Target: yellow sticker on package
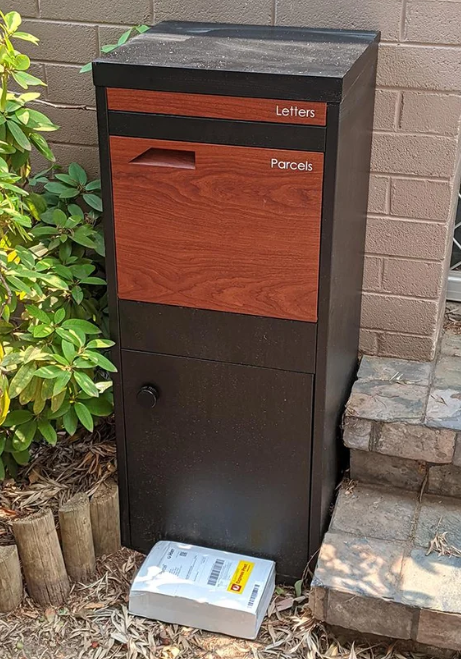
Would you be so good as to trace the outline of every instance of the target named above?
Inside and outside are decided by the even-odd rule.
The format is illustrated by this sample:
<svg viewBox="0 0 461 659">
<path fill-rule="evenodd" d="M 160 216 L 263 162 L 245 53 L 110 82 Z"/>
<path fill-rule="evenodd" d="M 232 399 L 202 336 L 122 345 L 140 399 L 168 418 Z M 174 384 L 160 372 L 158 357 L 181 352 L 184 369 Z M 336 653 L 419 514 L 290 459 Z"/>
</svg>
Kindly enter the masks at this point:
<svg viewBox="0 0 461 659">
<path fill-rule="evenodd" d="M 234 573 L 230 582 L 227 590 L 234 593 L 238 594 L 242 594 L 244 590 L 255 564 L 251 562 L 245 561 L 240 561 Z"/>
</svg>

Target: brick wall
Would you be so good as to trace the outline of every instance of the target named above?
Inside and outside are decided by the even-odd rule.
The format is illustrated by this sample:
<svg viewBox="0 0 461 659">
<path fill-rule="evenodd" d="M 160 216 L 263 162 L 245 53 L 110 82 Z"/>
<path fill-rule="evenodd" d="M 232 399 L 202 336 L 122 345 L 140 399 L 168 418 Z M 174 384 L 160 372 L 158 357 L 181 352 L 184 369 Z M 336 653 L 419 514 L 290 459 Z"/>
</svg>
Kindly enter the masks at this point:
<svg viewBox="0 0 461 659">
<path fill-rule="evenodd" d="M 380 51 L 371 184 L 363 312 L 362 349 L 368 353 L 426 359 L 433 356 L 441 323 L 456 197 L 460 177 L 461 57 L 461 0 L 177 0 L 31 0 L 4 0 L 2 10 L 16 9 L 26 17 L 25 27 L 42 39 L 39 48 L 30 49 L 37 74 L 47 81 L 46 99 L 56 104 L 48 113 L 62 128 L 53 138 L 55 152 L 60 162 L 79 161 L 93 173 L 97 173 L 97 157 L 94 100 L 90 76 L 78 75 L 79 66 L 96 56 L 101 45 L 115 41 L 126 25 L 170 19 L 303 25 L 348 28 L 381 29 L 383 42 Z"/>
</svg>

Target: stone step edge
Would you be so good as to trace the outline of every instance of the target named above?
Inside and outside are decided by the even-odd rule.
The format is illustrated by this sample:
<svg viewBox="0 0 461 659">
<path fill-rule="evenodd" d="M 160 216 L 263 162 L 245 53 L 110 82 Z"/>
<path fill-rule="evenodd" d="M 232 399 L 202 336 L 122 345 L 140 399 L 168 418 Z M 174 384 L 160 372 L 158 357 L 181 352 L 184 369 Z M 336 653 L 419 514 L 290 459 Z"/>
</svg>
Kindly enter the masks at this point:
<svg viewBox="0 0 461 659">
<path fill-rule="evenodd" d="M 461 468 L 453 464 L 436 464 L 389 455 L 354 449 L 350 450 L 350 476 L 351 480 L 374 485 L 389 486 L 421 493 L 461 498 Z"/>
<path fill-rule="evenodd" d="M 346 415 L 343 421 L 343 440 L 346 447 L 363 451 L 369 451 L 374 453 L 434 464 L 452 464 L 461 468 L 461 434 L 450 428 L 439 428 L 399 421 L 380 421 Z"/>
<path fill-rule="evenodd" d="M 452 651 L 461 650 L 461 615 L 437 611 L 430 609 L 414 607 L 387 599 L 368 595 L 361 595 L 356 592 L 330 588 L 315 584 L 315 576 L 309 598 L 309 607 L 315 619 L 333 626 L 382 637 L 416 642 L 431 647 L 443 648 Z"/>
</svg>

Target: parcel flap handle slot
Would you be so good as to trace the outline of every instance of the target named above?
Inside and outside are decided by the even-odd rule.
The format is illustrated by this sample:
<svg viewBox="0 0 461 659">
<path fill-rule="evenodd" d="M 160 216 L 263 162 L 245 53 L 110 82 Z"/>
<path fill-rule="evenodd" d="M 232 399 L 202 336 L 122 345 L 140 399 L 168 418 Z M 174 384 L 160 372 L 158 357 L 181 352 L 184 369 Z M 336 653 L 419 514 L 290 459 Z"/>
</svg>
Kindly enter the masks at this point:
<svg viewBox="0 0 461 659">
<path fill-rule="evenodd" d="M 133 159 L 129 163 L 135 165 L 184 169 L 195 169 L 195 151 L 155 148 L 150 148 Z"/>
</svg>

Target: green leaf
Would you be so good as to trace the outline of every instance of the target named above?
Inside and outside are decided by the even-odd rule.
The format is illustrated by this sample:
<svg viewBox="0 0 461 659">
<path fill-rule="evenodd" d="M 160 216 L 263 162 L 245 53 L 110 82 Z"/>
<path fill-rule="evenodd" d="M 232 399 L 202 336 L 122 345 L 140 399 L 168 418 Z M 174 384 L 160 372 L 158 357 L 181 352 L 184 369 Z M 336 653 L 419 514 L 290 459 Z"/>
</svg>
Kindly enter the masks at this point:
<svg viewBox="0 0 461 659">
<path fill-rule="evenodd" d="M 29 383 L 33 377 L 36 370 L 35 362 L 24 364 L 24 365 L 20 367 L 18 371 L 12 380 L 10 384 L 9 391 L 9 395 L 11 399 L 17 397 Z"/>
<path fill-rule="evenodd" d="M 19 26 L 21 25 L 22 21 L 21 17 L 19 13 L 15 11 L 10 11 L 4 15 L 4 21 L 7 27 L 8 32 L 12 33 L 16 31 Z"/>
<path fill-rule="evenodd" d="M 92 69 L 92 62 L 90 62 L 88 63 L 82 67 L 81 68 L 79 72 L 81 73 L 85 73 L 91 71 Z M 69 433 L 72 434 L 74 433 Z"/>
<path fill-rule="evenodd" d="M 88 409 L 92 415 L 97 416 L 105 417 L 110 415 L 113 411 L 113 406 L 111 402 L 106 399 L 102 398 L 93 398 L 86 401 L 85 404 Z"/>
<path fill-rule="evenodd" d="M 123 44 L 127 42 L 131 35 L 133 30 L 133 28 L 130 28 L 130 29 L 124 32 L 120 37 L 117 42 L 117 46 L 123 45 Z"/>
<path fill-rule="evenodd" d="M 79 164 L 74 162 L 69 165 L 68 171 L 73 180 L 78 182 L 80 185 L 84 186 L 87 182 L 87 175 L 85 171 Z"/>
<path fill-rule="evenodd" d="M 84 392 L 93 397 L 99 397 L 99 392 L 97 388 L 92 380 L 87 374 L 80 371 L 75 371 L 73 375 L 77 383 L 81 388 Z"/>
<path fill-rule="evenodd" d="M 135 27 L 136 31 L 141 34 L 149 30 L 151 28 L 147 25 L 140 25 Z"/>
<path fill-rule="evenodd" d="M 30 459 L 30 453 L 28 449 L 21 451 L 14 451 L 13 450 L 12 455 L 17 464 L 23 466 L 27 465 Z"/>
<path fill-rule="evenodd" d="M 33 418 L 33 414 L 28 410 L 15 410 L 9 412 L 6 419 L 2 425 L 7 428 L 17 426 L 26 423 Z"/>
<path fill-rule="evenodd" d="M 87 277 L 83 279 L 82 278 L 81 283 L 89 285 L 99 285 L 106 286 L 107 284 L 105 280 L 99 277 Z"/>
<path fill-rule="evenodd" d="M 71 436 L 75 434 L 78 424 L 78 419 L 75 411 L 73 407 L 72 407 L 64 414 L 62 419 L 63 425 L 67 433 Z"/>
<path fill-rule="evenodd" d="M 43 136 L 37 133 L 30 134 L 30 139 L 37 149 L 45 158 L 51 162 L 55 162 L 55 157 L 49 146 L 47 142 L 43 137 Z"/>
<path fill-rule="evenodd" d="M 37 37 L 28 33 L 17 31 L 19 32 L 15 32 L 11 37 L 16 38 L 36 44 L 38 44 L 39 40 Z"/>
<path fill-rule="evenodd" d="M 12 72 L 12 76 L 21 88 L 26 89 L 31 85 L 40 86 L 45 86 L 45 83 L 38 78 L 30 74 L 23 71 Z"/>
<path fill-rule="evenodd" d="M 77 304 L 79 305 L 82 301 L 84 297 L 84 293 L 81 287 L 80 286 L 76 286 L 72 288 L 71 293 L 72 297 L 76 303 Z"/>
<path fill-rule="evenodd" d="M 55 446 L 57 442 L 57 434 L 51 423 L 41 418 L 38 422 L 38 428 L 40 432 L 45 439 L 50 445 Z"/>
<path fill-rule="evenodd" d="M 69 186 L 68 186 L 63 183 L 55 181 L 51 181 L 53 182 L 48 183 L 44 186 L 47 191 L 53 194 L 60 195 L 62 195 L 60 194 L 69 190 Z M 59 210 L 60 211 L 55 211 L 54 210 L 53 217 L 56 212 L 63 213 L 63 212 Z"/>
<path fill-rule="evenodd" d="M 110 360 L 98 353 L 89 351 L 86 351 L 82 356 L 87 357 L 95 364 L 109 372 L 116 372 L 117 370 Z"/>
<path fill-rule="evenodd" d="M 101 47 L 101 51 L 104 53 L 108 53 L 113 51 L 114 50 L 118 47 L 117 44 L 108 44 Z"/>
<path fill-rule="evenodd" d="M 5 448 L 6 439 L 6 435 L 4 434 L 2 435 L 0 435 L 0 454 L 1 456 Z"/>
<path fill-rule="evenodd" d="M 63 373 L 63 369 L 58 366 L 51 365 L 47 366 L 44 366 L 36 370 L 34 376 L 46 379 L 53 379 L 57 377 Z"/>
<path fill-rule="evenodd" d="M 5 467 L 2 457 L 0 457 L 0 481 L 3 481 L 5 478 L 6 474 Z"/>
<path fill-rule="evenodd" d="M 302 594 L 303 585 L 303 581 L 302 579 L 295 582 L 294 586 L 296 597 L 300 597 Z"/>
<path fill-rule="evenodd" d="M 67 371 L 59 375 L 55 381 L 53 389 L 53 397 L 58 396 L 61 392 L 66 391 L 67 385 L 71 378 L 71 373 Z"/>
<path fill-rule="evenodd" d="M 51 398 L 51 411 L 53 414 L 57 412 L 62 406 L 64 402 L 67 393 L 65 389 L 59 393 Z"/>
<path fill-rule="evenodd" d="M 101 189 L 101 182 L 99 179 L 91 182 L 86 185 L 85 188 L 88 191 L 100 191 Z"/>
<path fill-rule="evenodd" d="M 60 327 L 56 329 L 56 332 L 61 338 L 71 342 L 79 348 L 83 347 L 85 343 L 85 334 L 81 330 L 77 329 L 71 329 L 67 330 Z"/>
<path fill-rule="evenodd" d="M 76 349 L 72 343 L 65 340 L 62 340 L 61 344 L 63 353 L 65 357 L 69 364 L 71 364 L 75 357 L 77 353 Z"/>
<path fill-rule="evenodd" d="M 47 324 L 51 323 L 51 317 L 46 314 L 43 310 L 37 307 L 31 305 L 27 305 L 26 310 L 29 315 L 41 321 L 42 323 Z"/>
<path fill-rule="evenodd" d="M 79 278 L 87 277 L 91 275 L 95 270 L 95 266 L 91 264 L 79 264 L 75 265 L 71 265 L 69 268 L 73 276 Z"/>
<path fill-rule="evenodd" d="M 88 236 L 89 227 L 85 226 L 79 226 L 73 234 L 72 239 L 77 243 L 86 247 L 94 248 L 95 244 L 94 240 Z"/>
<path fill-rule="evenodd" d="M 34 438 L 36 433 L 37 425 L 36 420 L 32 420 L 28 422 L 17 427 L 13 436 L 12 442 L 12 446 L 15 451 L 20 451 L 28 449 Z"/>
<path fill-rule="evenodd" d="M 59 209 L 55 209 L 52 214 L 52 220 L 57 227 L 63 228 L 65 225 L 67 220 L 67 216 L 63 211 Z M 63 184 L 55 183 L 50 183 L 49 186 L 56 185 L 61 185 Z"/>
<path fill-rule="evenodd" d="M 97 338 L 99 339 L 94 339 L 89 342 L 86 347 L 89 349 L 94 349 L 92 348 L 100 349 L 104 349 L 109 348 L 115 345 L 115 342 L 111 340 L 107 339 L 103 339 Z"/>
<path fill-rule="evenodd" d="M 31 145 L 28 139 L 24 133 L 20 126 L 13 121 L 9 120 L 11 121 L 7 121 L 7 125 L 8 129 L 16 142 L 21 148 L 27 151 L 31 151 Z"/>
<path fill-rule="evenodd" d="M 64 308 L 61 308 L 57 310 L 54 315 L 54 323 L 57 324 L 61 323 L 64 319 L 65 317 L 65 313 L 66 313 Z"/>
<path fill-rule="evenodd" d="M 15 64 L 16 68 L 20 71 L 24 71 L 28 69 L 30 66 L 30 60 L 28 56 L 23 54 L 20 54 L 16 56 L 15 60 Z"/>
<path fill-rule="evenodd" d="M 88 335 L 101 333 L 101 330 L 93 324 L 85 320 L 79 319 L 68 319 L 61 324 L 64 329 L 74 330 L 78 330 Z"/>
<path fill-rule="evenodd" d="M 54 330 L 53 326 L 40 324 L 41 325 L 37 325 L 32 328 L 32 333 L 35 339 L 36 338 L 44 338 L 51 335 Z"/>
<path fill-rule="evenodd" d="M 91 414 L 87 407 L 81 402 L 77 402 L 74 407 L 77 416 L 80 421 L 85 428 L 91 432 L 93 431 L 94 427 L 93 419 Z"/>
<path fill-rule="evenodd" d="M 103 210 L 102 199 L 98 196 L 94 194 L 83 194 L 83 198 L 86 203 L 92 208 L 100 212 Z"/>
<path fill-rule="evenodd" d="M 17 465 L 14 460 L 11 454 L 7 453 L 4 453 L 2 457 L 4 465 L 5 468 L 7 473 L 14 479 L 16 479 L 18 472 Z"/>
</svg>

